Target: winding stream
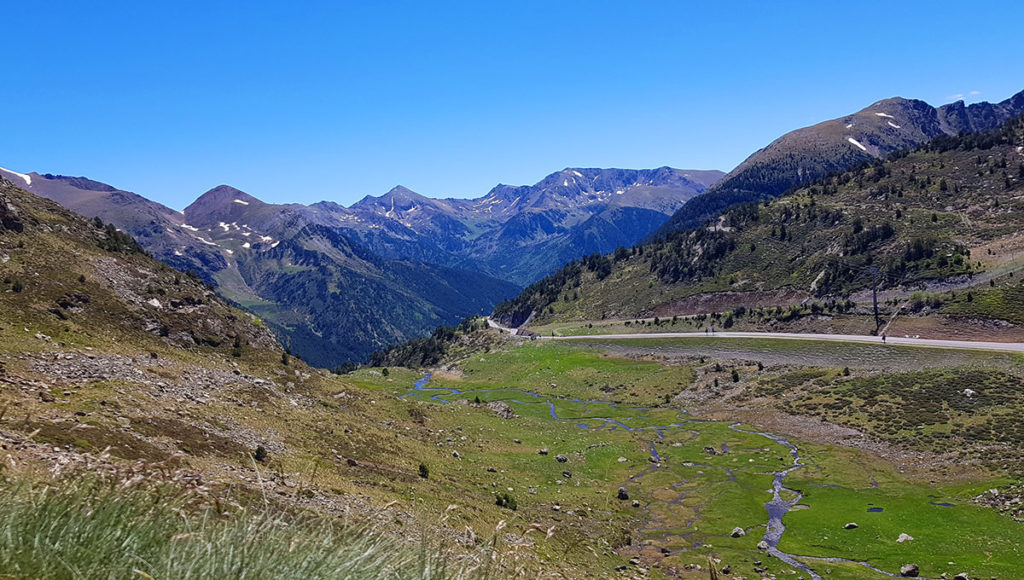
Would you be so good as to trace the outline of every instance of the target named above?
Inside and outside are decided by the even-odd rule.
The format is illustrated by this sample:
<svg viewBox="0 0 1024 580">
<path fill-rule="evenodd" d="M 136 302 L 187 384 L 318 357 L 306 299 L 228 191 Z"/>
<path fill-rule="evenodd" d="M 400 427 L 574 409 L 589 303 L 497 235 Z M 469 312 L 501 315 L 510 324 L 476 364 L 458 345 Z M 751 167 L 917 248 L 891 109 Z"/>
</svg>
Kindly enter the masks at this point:
<svg viewBox="0 0 1024 580">
<path fill-rule="evenodd" d="M 791 466 L 773 473 L 773 498 L 764 504 L 769 518 L 762 541 L 767 545 L 767 553 L 787 564 L 808 574 L 812 580 L 822 580 L 821 576 L 801 560 L 811 560 L 830 563 L 846 563 L 855 564 L 889 577 L 900 576 L 872 566 L 867 562 L 835 557 L 820 557 L 789 554 L 780 550 L 778 545 L 786 529 L 782 518 L 803 498 L 802 494 L 784 486 L 784 479 L 791 473 L 804 467 L 797 446 L 784 437 L 770 433 L 740 429 L 740 423 L 728 425 L 733 431 L 763 437 L 789 449 L 793 461 Z M 663 426 L 631 427 L 621 420 L 608 417 L 587 417 L 588 421 L 603 421 L 596 429 L 608 427 L 610 431 L 619 428 L 629 432 L 653 431 L 663 440 L 668 429 L 680 428 L 695 421 L 684 421 Z M 579 418 L 562 418 L 558 416 L 552 397 L 520 389 L 503 388 L 499 389 L 473 389 L 474 393 L 499 391 L 517 393 L 527 398 L 544 400 L 526 400 L 510 399 L 510 402 L 521 404 L 547 404 L 551 418 L 557 421 L 579 421 Z M 417 392 L 436 392 L 429 399 L 446 404 L 452 403 L 440 397 L 447 395 L 461 395 L 461 390 L 445 387 L 427 387 L 433 374 L 428 373 L 414 383 L 414 388 L 400 397 L 405 397 Z M 653 464 L 631 478 L 636 479 L 661 466 L 662 459 L 652 440 L 649 444 Z M 607 405 L 609 409 L 619 409 L 618 405 L 608 401 L 572 399 L 563 400 L 584 404 Z M 644 407 L 623 407 L 630 410 L 645 411 Z M 577 423 L 578 428 L 590 429 L 589 424 Z M 793 495 L 792 499 L 782 499 L 783 492 Z M 723 453 L 728 451 L 728 446 L 723 442 L 721 448 Z"/>
</svg>

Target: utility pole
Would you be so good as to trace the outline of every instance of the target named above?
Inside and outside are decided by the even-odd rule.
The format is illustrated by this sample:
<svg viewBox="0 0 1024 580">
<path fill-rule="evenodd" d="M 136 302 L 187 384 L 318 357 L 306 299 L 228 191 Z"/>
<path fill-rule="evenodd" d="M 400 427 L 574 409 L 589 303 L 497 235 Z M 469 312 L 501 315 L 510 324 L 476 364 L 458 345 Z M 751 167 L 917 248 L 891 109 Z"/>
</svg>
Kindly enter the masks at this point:
<svg viewBox="0 0 1024 580">
<path fill-rule="evenodd" d="M 874 315 L 876 326 L 876 335 L 881 325 L 880 323 L 877 292 L 878 290 L 878 279 L 877 274 L 873 281 L 873 305 Z"/>
</svg>

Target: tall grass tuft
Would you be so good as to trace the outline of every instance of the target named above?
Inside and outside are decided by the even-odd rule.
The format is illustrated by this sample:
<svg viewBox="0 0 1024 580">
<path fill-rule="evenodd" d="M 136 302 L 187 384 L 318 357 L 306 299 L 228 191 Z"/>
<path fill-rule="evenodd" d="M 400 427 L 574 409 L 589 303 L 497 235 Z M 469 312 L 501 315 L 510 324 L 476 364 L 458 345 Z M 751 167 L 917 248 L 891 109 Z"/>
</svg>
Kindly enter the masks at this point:
<svg viewBox="0 0 1024 580">
<path fill-rule="evenodd" d="M 195 497 L 165 486 L 131 486 L 80 477 L 46 485 L 25 481 L 0 481 L 0 570 L 11 577 L 62 579 L 102 578 L 179 579 L 355 578 L 366 579 L 403 578 L 462 578 L 469 574 L 427 543 L 418 545 L 337 520 L 264 508 L 254 511 L 238 510 L 228 515 L 195 504 Z"/>
</svg>

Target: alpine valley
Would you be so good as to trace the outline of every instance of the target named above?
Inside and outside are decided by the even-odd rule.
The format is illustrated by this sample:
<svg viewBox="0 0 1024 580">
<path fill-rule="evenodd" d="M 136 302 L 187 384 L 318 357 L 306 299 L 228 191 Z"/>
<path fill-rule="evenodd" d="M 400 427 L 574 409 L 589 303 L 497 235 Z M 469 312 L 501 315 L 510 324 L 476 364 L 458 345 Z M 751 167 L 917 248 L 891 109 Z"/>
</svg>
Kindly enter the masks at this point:
<svg viewBox="0 0 1024 580">
<path fill-rule="evenodd" d="M 28 191 L 56 201 L 84 216 L 100 218 L 136 238 L 152 256 L 183 271 L 193 271 L 216 287 L 221 296 L 266 320 L 289 349 L 313 364 L 327 368 L 363 359 L 379 348 L 430 333 L 436 326 L 455 324 L 468 316 L 487 313 L 496 303 L 576 257 L 632 245 L 657 228 L 687 200 L 699 194 L 723 175 L 716 171 L 684 171 L 665 167 L 653 170 L 569 169 L 553 174 L 534 186 L 498 186 L 479 199 L 429 199 L 400 186 L 379 197 L 368 196 L 348 208 L 332 203 L 270 205 L 246 193 L 224 185 L 210 189 L 180 213 L 136 194 L 85 178 L 33 173 L 24 174 L 0 169 L 1 174 Z"/>
<path fill-rule="evenodd" d="M 727 174 L 689 170 L 564 169 L 531 186 L 497 186 L 480 199 L 430 199 L 401 187 L 346 207 L 329 202 L 276 205 L 222 184 L 179 211 L 87 178 L 0 170 L 0 518 L 0 578 L 596 578 L 822 580 L 1024 578 L 1024 236 L 1024 92 L 997 104 L 931 106 L 902 98 L 880 100 L 859 112 L 783 135 Z"/>
</svg>

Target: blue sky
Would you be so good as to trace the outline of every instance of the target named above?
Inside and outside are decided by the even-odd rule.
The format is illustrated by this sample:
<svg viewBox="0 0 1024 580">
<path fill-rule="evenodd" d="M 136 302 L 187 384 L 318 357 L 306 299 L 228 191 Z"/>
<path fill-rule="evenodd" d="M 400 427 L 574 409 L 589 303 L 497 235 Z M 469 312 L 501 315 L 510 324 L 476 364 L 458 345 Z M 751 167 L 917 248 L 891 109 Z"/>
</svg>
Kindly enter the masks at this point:
<svg viewBox="0 0 1024 580">
<path fill-rule="evenodd" d="M 968 101 L 1005 99 L 1024 88 L 1024 44 L 1019 29 L 1024 10 L 1019 2 L 765 2 L 526 1 L 506 2 L 220 2 L 39 2 L 5 2 L 0 40 L 2 58 L 0 166 L 12 169 L 88 176 L 180 208 L 207 189 L 224 182 L 274 202 L 333 200 L 346 204 L 401 184 L 430 196 L 479 197 L 497 183 L 529 184 L 567 166 L 647 168 L 661 166 L 728 170 L 785 131 L 858 110 L 881 98 L 899 95 L 941 104 L 963 95 Z"/>
</svg>

